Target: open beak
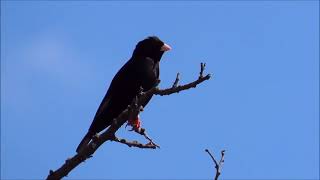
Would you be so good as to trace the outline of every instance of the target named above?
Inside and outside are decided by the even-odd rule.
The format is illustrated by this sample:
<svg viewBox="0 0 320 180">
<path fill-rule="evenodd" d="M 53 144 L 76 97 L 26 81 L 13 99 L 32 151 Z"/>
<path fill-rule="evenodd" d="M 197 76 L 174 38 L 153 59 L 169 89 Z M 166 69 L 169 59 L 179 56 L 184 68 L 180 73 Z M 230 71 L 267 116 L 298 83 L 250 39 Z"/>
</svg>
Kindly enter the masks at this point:
<svg viewBox="0 0 320 180">
<path fill-rule="evenodd" d="M 161 48 L 160 51 L 165 51 L 163 52 L 171 50 L 171 48 L 168 44 L 164 44 Z"/>
</svg>

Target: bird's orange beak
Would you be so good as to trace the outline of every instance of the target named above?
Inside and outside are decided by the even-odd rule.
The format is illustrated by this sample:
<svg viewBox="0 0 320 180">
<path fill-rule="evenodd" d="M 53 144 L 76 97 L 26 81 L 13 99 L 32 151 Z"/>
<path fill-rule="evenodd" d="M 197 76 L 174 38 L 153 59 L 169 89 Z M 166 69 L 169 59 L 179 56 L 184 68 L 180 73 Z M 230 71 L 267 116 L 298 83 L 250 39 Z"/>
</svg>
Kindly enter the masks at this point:
<svg viewBox="0 0 320 180">
<path fill-rule="evenodd" d="M 163 52 L 168 51 L 172 49 L 168 44 L 165 44 L 161 47 L 160 51 L 165 51 Z"/>
</svg>

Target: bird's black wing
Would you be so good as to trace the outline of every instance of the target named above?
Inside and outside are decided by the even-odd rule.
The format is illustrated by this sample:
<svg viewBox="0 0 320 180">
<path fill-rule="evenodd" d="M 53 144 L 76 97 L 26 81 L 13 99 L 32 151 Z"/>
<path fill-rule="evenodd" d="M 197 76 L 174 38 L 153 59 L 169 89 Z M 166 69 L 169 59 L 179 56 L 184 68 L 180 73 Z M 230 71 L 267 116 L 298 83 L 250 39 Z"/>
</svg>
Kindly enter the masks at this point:
<svg viewBox="0 0 320 180">
<path fill-rule="evenodd" d="M 139 71 L 140 86 L 142 86 L 144 92 L 145 92 L 156 86 L 157 86 L 159 77 L 159 62 L 155 62 L 152 58 L 148 57 L 144 57 L 146 58 L 140 60 L 140 67 L 142 67 L 140 73 Z M 147 105 L 153 96 L 153 95 L 148 96 L 142 105 L 144 107 Z"/>
<path fill-rule="evenodd" d="M 81 141 L 77 148 L 77 152 L 81 151 L 82 148 L 89 143 L 93 135 L 100 132 L 101 131 L 112 123 L 112 119 L 116 117 L 117 112 L 121 111 L 121 109 L 118 105 L 122 100 L 119 95 L 122 93 L 118 91 L 122 89 L 121 84 L 122 83 L 126 83 L 124 82 L 128 80 L 126 79 L 125 79 L 128 75 L 125 73 L 130 72 L 131 61 L 129 60 L 117 73 L 114 77 L 108 89 L 106 94 L 101 102 L 92 122 L 89 129 L 87 133 Z"/>
<path fill-rule="evenodd" d="M 119 89 L 123 88 L 121 83 L 124 83 L 127 75 L 130 70 L 132 65 L 132 61 L 130 60 L 118 71 L 112 80 L 112 81 L 110 84 L 109 88 L 96 113 L 94 119 L 99 118 L 108 108 L 111 104 L 110 102 L 114 99 L 115 101 L 116 99 L 116 94 L 118 93 Z"/>
</svg>

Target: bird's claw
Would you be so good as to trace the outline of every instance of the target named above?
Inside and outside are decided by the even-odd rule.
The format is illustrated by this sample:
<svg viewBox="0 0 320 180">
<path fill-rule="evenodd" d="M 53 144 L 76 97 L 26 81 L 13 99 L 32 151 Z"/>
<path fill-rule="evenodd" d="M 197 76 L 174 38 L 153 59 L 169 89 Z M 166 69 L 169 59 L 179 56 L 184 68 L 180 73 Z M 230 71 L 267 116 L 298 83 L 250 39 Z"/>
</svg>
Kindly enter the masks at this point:
<svg viewBox="0 0 320 180">
<path fill-rule="evenodd" d="M 139 116 L 140 115 L 136 115 L 138 116 L 133 119 L 129 119 L 127 125 L 126 123 L 126 127 L 129 126 L 133 127 L 132 128 L 132 129 L 128 131 L 137 131 L 139 130 L 141 126 L 141 122 Z"/>
</svg>

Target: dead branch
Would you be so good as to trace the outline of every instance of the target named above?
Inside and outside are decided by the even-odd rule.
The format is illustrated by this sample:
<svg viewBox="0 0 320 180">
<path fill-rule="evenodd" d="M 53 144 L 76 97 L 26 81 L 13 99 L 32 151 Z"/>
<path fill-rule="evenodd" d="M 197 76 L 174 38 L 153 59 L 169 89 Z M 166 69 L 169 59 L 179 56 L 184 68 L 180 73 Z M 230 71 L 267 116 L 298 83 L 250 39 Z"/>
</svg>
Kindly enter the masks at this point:
<svg viewBox="0 0 320 180">
<path fill-rule="evenodd" d="M 165 89 L 153 88 L 146 92 L 140 92 L 137 98 L 135 98 L 131 104 L 116 118 L 114 120 L 112 124 L 100 135 L 96 135 L 91 142 L 78 153 L 72 157 L 67 159 L 63 165 L 55 171 L 51 170 L 50 169 L 49 174 L 46 179 L 51 180 L 61 179 L 66 176 L 76 167 L 87 159 L 91 157 L 94 153 L 104 142 L 108 141 L 127 142 L 123 144 L 125 144 L 131 147 L 137 147 L 141 148 L 152 147 L 160 147 L 154 143 L 151 138 L 146 135 L 145 130 L 137 132 L 142 135 L 149 140 L 149 143 L 145 145 L 138 143 L 130 142 L 126 140 L 122 140 L 117 141 L 117 138 L 115 136 L 116 131 L 129 119 L 129 116 L 136 117 L 142 109 L 141 104 L 147 100 L 150 95 L 168 95 L 192 88 L 194 88 L 199 84 L 206 80 L 210 79 L 210 74 L 203 76 L 204 66 L 205 65 L 201 64 L 201 69 L 200 74 L 197 80 L 188 84 L 182 85 L 177 86 L 179 79 L 178 74 L 173 86 L 173 87 Z"/>
<path fill-rule="evenodd" d="M 178 86 L 178 83 L 180 79 L 180 73 L 177 73 L 176 78 L 172 86 L 173 88 L 174 86 L 174 88 Z"/>
<path fill-rule="evenodd" d="M 144 136 L 149 142 L 151 144 L 158 148 L 160 148 L 160 146 L 155 143 L 154 142 L 147 134 L 145 129 L 144 128 L 140 128 L 138 129 L 134 129 L 135 132 L 139 134 Z"/>
<path fill-rule="evenodd" d="M 218 180 L 219 175 L 220 176 L 223 163 L 224 163 L 224 158 L 225 150 L 222 150 L 221 153 L 221 158 L 219 162 L 216 161 L 214 157 L 207 148 L 206 150 L 205 148 L 205 151 L 209 154 L 215 165 L 216 172 L 214 180 Z"/>
<path fill-rule="evenodd" d="M 117 142 L 118 142 L 126 145 L 130 147 L 135 147 L 149 149 L 147 148 L 152 149 L 156 149 L 157 147 L 156 145 L 150 142 L 146 144 L 139 143 L 138 141 L 128 141 L 125 139 L 121 139 L 120 137 L 120 139 L 116 137 L 113 137 L 115 138 L 111 140 Z"/>
</svg>

